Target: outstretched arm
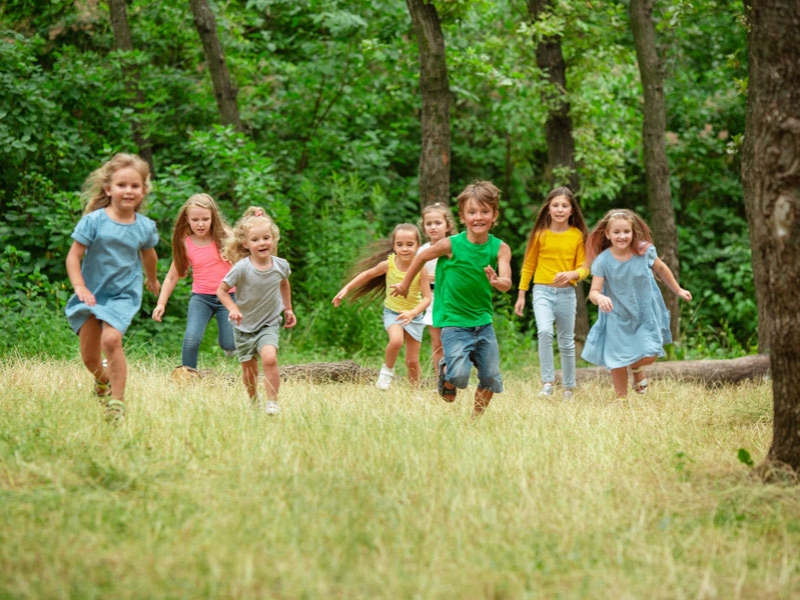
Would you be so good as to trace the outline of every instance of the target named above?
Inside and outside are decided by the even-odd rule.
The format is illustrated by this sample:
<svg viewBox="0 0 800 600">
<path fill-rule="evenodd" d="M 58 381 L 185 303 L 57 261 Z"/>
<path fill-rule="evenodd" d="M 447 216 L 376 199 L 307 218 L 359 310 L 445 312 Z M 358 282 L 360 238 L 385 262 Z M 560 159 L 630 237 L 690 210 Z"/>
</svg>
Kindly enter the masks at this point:
<svg viewBox="0 0 800 600">
<path fill-rule="evenodd" d="M 157 304 L 152 313 L 152 318 L 160 323 L 164 314 L 166 305 L 180 277 L 175 266 L 174 262 L 172 262 L 162 285 Z"/>
<path fill-rule="evenodd" d="M 229 312 L 229 320 L 236 323 L 238 325 L 240 324 L 243 316 L 238 307 L 229 294 L 231 287 L 223 281 L 220 284 L 217 290 L 217 297 Z"/>
<path fill-rule="evenodd" d="M 399 314 L 396 320 L 402 325 L 406 325 L 412 321 L 415 317 L 425 311 L 431 303 L 431 293 L 429 275 L 426 269 L 420 270 L 420 284 L 421 300 L 414 308 L 403 312 Z"/>
<path fill-rule="evenodd" d="M 409 267 L 403 280 L 398 284 L 393 285 L 391 295 L 407 297 L 408 291 L 414 278 L 428 261 L 446 255 L 453 253 L 450 238 L 445 238 L 417 254 Z"/>
<path fill-rule="evenodd" d="M 511 251 L 509 246 L 503 242 L 500 247 L 497 258 L 498 262 L 498 268 L 497 272 L 489 265 L 484 268 L 491 285 L 500 291 L 506 292 L 512 288 L 512 276 L 510 264 L 511 258 Z"/>
<path fill-rule="evenodd" d="M 666 284 L 668 288 L 685 301 L 692 301 L 692 294 L 687 290 L 680 287 L 677 280 L 667 265 L 660 259 L 657 257 L 652 267 L 655 274 Z"/>
<path fill-rule="evenodd" d="M 388 260 L 385 260 L 374 267 L 363 272 L 356 276 L 341 289 L 332 300 L 333 306 L 339 307 L 342 301 L 349 293 L 351 289 L 364 285 L 367 281 L 384 274 L 388 273 Z"/>
</svg>

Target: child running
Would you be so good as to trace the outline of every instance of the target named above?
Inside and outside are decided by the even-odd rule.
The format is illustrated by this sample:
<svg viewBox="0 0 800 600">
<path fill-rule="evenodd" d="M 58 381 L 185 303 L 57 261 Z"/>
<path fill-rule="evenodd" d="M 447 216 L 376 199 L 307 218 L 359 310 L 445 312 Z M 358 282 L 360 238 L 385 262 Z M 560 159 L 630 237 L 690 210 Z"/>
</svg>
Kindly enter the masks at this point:
<svg viewBox="0 0 800 600">
<path fill-rule="evenodd" d="M 457 390 L 468 386 L 472 362 L 478 369 L 478 385 L 475 395 L 472 416 L 477 417 L 483 414 L 494 394 L 504 391 L 499 366 L 499 351 L 493 325 L 492 287 L 504 292 L 512 288 L 509 246 L 489 233 L 499 217 L 499 189 L 489 181 L 478 181 L 465 187 L 457 198 L 460 221 L 466 226 L 466 232 L 444 238 L 417 255 L 402 281 L 394 286 L 393 295 L 406 296 L 413 280 L 427 261 L 437 258 L 436 279 L 437 300 L 433 317 L 434 326 L 442 328 L 442 340 L 444 356 L 438 367 L 438 391 L 445 401 L 455 401 Z"/>
<path fill-rule="evenodd" d="M 181 366 L 197 369 L 199 349 L 207 326 L 211 319 L 216 316 L 218 331 L 218 343 L 228 356 L 235 356 L 235 345 L 228 310 L 218 299 L 217 290 L 222 279 L 231 270 L 231 264 L 221 257 L 221 253 L 226 239 L 231 232 L 214 200 L 207 193 L 193 194 L 180 209 L 175 221 L 172 238 L 173 259 L 163 283 L 157 304 L 151 316 L 155 320 L 161 323 L 167 303 L 179 279 L 187 276 L 190 266 L 192 271 L 192 293 L 188 306 L 186 327 L 182 347 Z M 232 291 L 231 298 L 236 301 Z"/>
<path fill-rule="evenodd" d="M 424 328 L 423 313 L 430 303 L 431 294 L 427 272 L 417 272 L 410 283 L 407 298 L 397 298 L 391 294 L 392 286 L 403 279 L 420 247 L 420 235 L 416 225 L 404 223 L 395 227 L 390 238 L 375 243 L 366 257 L 360 260 L 350 272 L 357 274 L 337 293 L 332 302 L 335 307 L 339 307 L 341 302 L 353 291 L 353 299 L 365 298 L 373 300 L 384 297 L 383 323 L 389 337 L 385 352 L 385 359 L 375 386 L 381 390 L 388 390 L 395 375 L 395 364 L 402 348 L 406 347 L 405 359 L 408 379 L 413 388 L 418 386 L 420 377 L 419 355 Z"/>
<path fill-rule="evenodd" d="M 292 308 L 291 288 L 288 278 L 291 273 L 289 263 L 284 259 L 274 255 L 280 236 L 279 228 L 262 208 L 250 207 L 236 225 L 232 236 L 226 244 L 222 255 L 234 264 L 217 289 L 217 297 L 227 309 L 234 324 L 234 337 L 237 355 L 243 369 L 243 381 L 249 397 L 255 406 L 261 405 L 261 398 L 257 391 L 259 359 L 263 368 L 267 400 L 263 407 L 267 415 L 276 415 L 281 411 L 278 402 L 280 379 L 277 357 L 279 345 L 279 331 L 283 313 L 284 329 L 296 326 L 296 317 Z M 236 287 L 236 303 L 232 298 L 230 290 Z"/>
<path fill-rule="evenodd" d="M 429 240 L 420 247 L 420 252 L 425 250 L 443 238 L 458 233 L 450 208 L 439 202 L 423 207 L 420 223 L 420 227 Z M 431 291 L 431 302 L 423 315 L 423 323 L 429 327 L 432 349 L 431 361 L 435 372 L 443 355 L 441 339 L 441 328 L 433 326 L 433 309 L 435 297 L 435 272 L 438 258 L 434 258 L 425 264 L 429 279 Z"/>
<path fill-rule="evenodd" d="M 123 336 L 141 307 L 143 282 L 142 271 L 143 265 L 146 276 L 145 285 L 150 292 L 158 294 L 156 245 L 159 240 L 155 222 L 138 213 L 150 188 L 148 164 L 137 155 L 118 153 L 91 174 L 82 187 L 87 203 L 83 215 L 72 233 L 73 242 L 66 259 L 67 274 L 75 292 L 68 302 L 65 311 L 72 330 L 79 336 L 81 359 L 95 380 L 94 392 L 104 407 L 107 421 L 120 421 L 125 415 L 124 397 L 127 378 L 127 365 L 123 347 Z"/>
<path fill-rule="evenodd" d="M 638 215 L 626 209 L 616 209 L 608 212 L 589 234 L 587 244 L 587 262 L 591 265 L 592 283 L 588 298 L 599 307 L 598 319 L 589 332 L 582 356 L 586 361 L 610 369 L 617 398 L 623 400 L 627 397 L 629 366 L 633 375 L 633 391 L 642 394 L 647 391 L 648 382 L 643 372 L 645 367 L 664 354 L 663 345 L 671 342 L 670 316 L 653 274 L 657 275 L 673 292 L 685 301 L 692 301 L 691 293 L 681 287 L 667 265 L 658 258 L 649 227 Z"/>
<path fill-rule="evenodd" d="M 550 192 L 538 213 L 528 240 L 523 262 L 515 311 L 518 316 L 523 316 L 525 297 L 532 277 L 534 283 L 532 302 L 537 328 L 542 387 L 539 396 L 550 396 L 554 393 L 555 371 L 553 344 L 553 326 L 556 326 L 562 373 L 563 399 L 571 399 L 576 385 L 575 371 L 576 367 L 574 335 L 576 312 L 576 284 L 589 273 L 584 265 L 587 228 L 579 206 L 571 190 L 566 187 L 557 187 Z"/>
</svg>

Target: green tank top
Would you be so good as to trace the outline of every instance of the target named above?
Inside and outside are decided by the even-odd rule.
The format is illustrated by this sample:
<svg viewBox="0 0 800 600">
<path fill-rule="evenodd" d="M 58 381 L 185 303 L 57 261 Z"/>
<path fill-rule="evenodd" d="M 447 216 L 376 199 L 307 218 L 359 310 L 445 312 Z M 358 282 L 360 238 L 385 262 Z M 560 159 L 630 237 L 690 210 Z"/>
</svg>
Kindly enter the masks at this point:
<svg viewBox="0 0 800 600">
<path fill-rule="evenodd" d="M 452 257 L 441 256 L 438 260 L 436 270 L 436 293 L 433 311 L 433 326 L 438 327 L 475 327 L 491 324 L 493 319 L 492 287 L 483 268 L 490 265 L 496 270 L 498 254 L 502 241 L 490 234 L 485 244 L 473 244 L 468 240 L 466 231 L 449 238 L 452 250 Z"/>
</svg>

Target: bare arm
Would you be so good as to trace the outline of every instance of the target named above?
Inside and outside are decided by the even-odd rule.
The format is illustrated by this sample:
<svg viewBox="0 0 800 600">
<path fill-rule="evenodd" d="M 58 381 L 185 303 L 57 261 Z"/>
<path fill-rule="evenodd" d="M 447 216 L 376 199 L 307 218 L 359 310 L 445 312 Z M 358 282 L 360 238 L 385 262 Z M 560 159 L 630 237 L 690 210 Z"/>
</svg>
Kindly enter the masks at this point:
<svg viewBox="0 0 800 600">
<path fill-rule="evenodd" d="M 231 287 L 223 281 L 220 284 L 217 290 L 217 297 L 229 312 L 229 320 L 236 323 L 237 325 L 241 323 L 242 318 L 242 314 L 238 307 L 229 294 Z"/>
<path fill-rule="evenodd" d="M 284 308 L 284 328 L 291 328 L 295 326 L 297 321 L 292 306 L 291 287 L 288 279 L 283 279 L 280 283 L 280 291 Z"/>
<path fill-rule="evenodd" d="M 150 248 L 141 251 L 140 253 L 145 273 L 145 284 L 148 290 L 155 295 L 159 295 L 160 285 L 157 276 L 157 254 L 154 248 Z"/>
<path fill-rule="evenodd" d="M 425 311 L 431 303 L 431 294 L 429 274 L 425 268 L 420 271 L 420 290 L 422 298 L 418 304 L 412 309 L 400 313 L 396 320 L 402 324 L 405 325 L 409 323 L 418 315 Z"/>
<path fill-rule="evenodd" d="M 498 262 L 498 268 L 497 273 L 490 265 L 484 268 L 491 285 L 500 291 L 505 292 L 509 291 L 512 286 L 512 276 L 510 263 L 511 259 L 511 251 L 509 246 L 503 242 L 500 247 L 497 258 Z"/>
<path fill-rule="evenodd" d="M 667 265 L 660 259 L 657 257 L 652 267 L 655 274 L 666 284 L 668 288 L 685 301 L 692 301 L 692 294 L 687 290 L 681 288 L 673 274 Z"/>
<path fill-rule="evenodd" d="M 594 276 L 592 280 L 590 291 L 588 295 L 589 300 L 599 307 L 600 310 L 604 312 L 610 312 L 613 308 L 613 304 L 610 298 L 602 294 L 602 291 L 604 283 L 604 277 Z"/>
<path fill-rule="evenodd" d="M 165 312 L 165 307 L 180 277 L 173 261 L 172 263 L 162 285 L 157 304 L 152 313 L 152 318 L 160 323 Z"/>
<path fill-rule="evenodd" d="M 445 238 L 417 254 L 409 267 L 403 280 L 398 284 L 394 284 L 391 295 L 406 297 L 411 284 L 414 278 L 428 261 L 445 255 L 449 256 L 452 252 L 451 242 L 449 238 Z"/>
<path fill-rule="evenodd" d="M 388 271 L 388 260 L 385 260 L 374 267 L 364 271 L 355 277 L 340 290 L 333 299 L 332 302 L 335 307 L 339 307 L 342 301 L 348 294 L 353 287 L 357 287 L 376 277 L 386 274 Z"/>
<path fill-rule="evenodd" d="M 93 294 L 86 286 L 81 270 L 81 262 L 87 248 L 88 247 L 74 240 L 66 258 L 66 265 L 68 276 L 76 295 L 80 301 L 85 303 L 89 306 L 93 306 L 97 303 Z"/>
</svg>

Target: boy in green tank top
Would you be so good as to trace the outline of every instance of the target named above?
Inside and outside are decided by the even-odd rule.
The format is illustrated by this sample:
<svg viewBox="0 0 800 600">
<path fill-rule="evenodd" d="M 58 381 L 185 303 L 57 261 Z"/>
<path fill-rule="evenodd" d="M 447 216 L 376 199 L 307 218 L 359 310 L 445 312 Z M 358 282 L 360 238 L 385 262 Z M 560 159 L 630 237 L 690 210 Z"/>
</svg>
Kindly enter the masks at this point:
<svg viewBox="0 0 800 600">
<path fill-rule="evenodd" d="M 456 398 L 457 389 L 467 388 L 472 364 L 477 367 L 479 379 L 474 401 L 473 417 L 481 416 L 495 394 L 504 391 L 499 366 L 499 351 L 493 326 L 492 288 L 507 292 L 511 287 L 511 251 L 508 245 L 489 233 L 499 217 L 499 189 L 489 181 L 477 181 L 465 188 L 457 198 L 460 221 L 466 226 L 466 231 L 443 239 L 416 255 L 402 282 L 393 286 L 393 295 L 406 296 L 411 282 L 427 261 L 438 258 L 435 277 L 437 298 L 434 304 L 433 325 L 441 328 L 444 357 L 438 366 L 439 378 L 438 393 L 450 403 Z"/>
</svg>

